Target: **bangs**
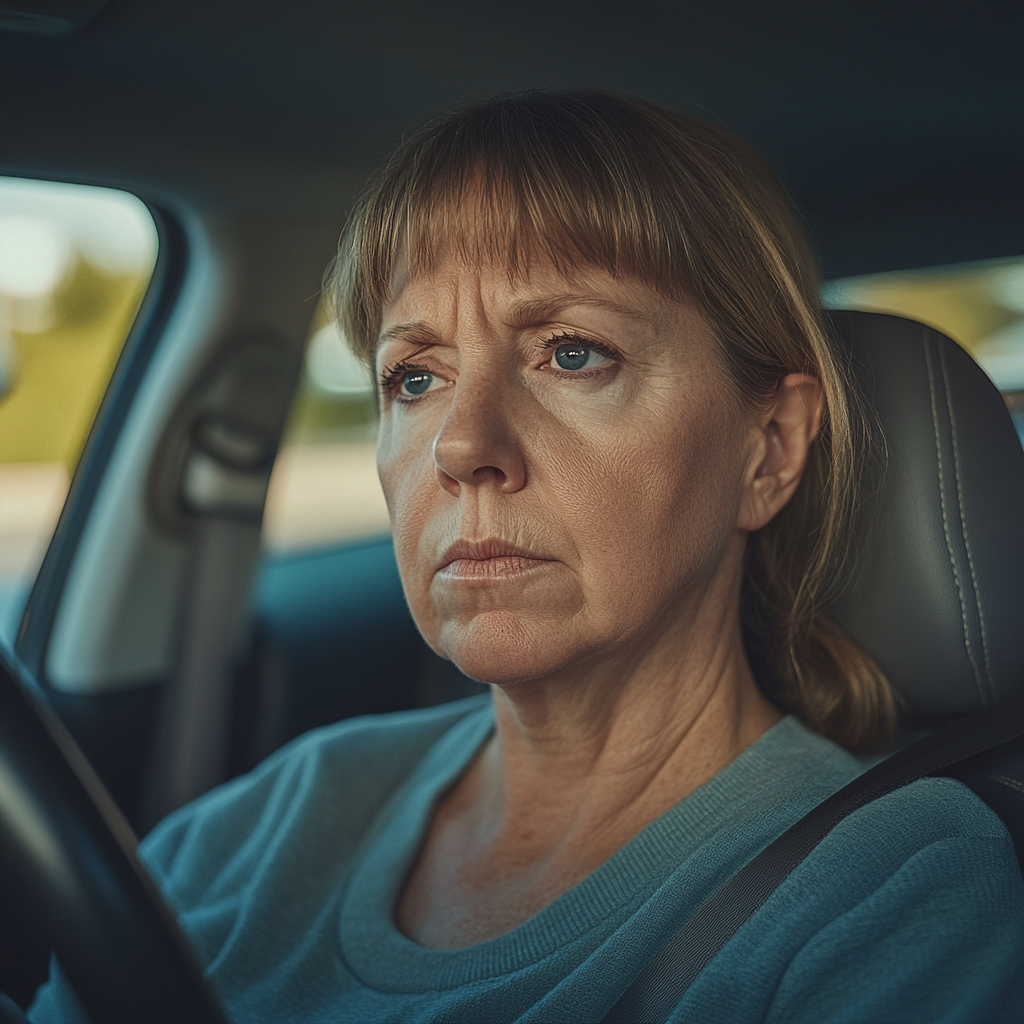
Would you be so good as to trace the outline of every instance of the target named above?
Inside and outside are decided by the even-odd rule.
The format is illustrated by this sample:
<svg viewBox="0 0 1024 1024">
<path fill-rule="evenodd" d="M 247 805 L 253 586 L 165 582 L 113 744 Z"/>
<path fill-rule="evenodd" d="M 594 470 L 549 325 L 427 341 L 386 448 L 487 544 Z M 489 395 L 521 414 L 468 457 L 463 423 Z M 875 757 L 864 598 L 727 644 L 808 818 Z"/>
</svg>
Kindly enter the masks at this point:
<svg viewBox="0 0 1024 1024">
<path fill-rule="evenodd" d="M 399 230 L 366 253 L 368 267 L 375 266 L 391 277 L 395 253 L 399 253 L 412 273 L 429 273 L 445 260 L 454 259 L 469 266 L 503 267 L 511 279 L 523 279 L 536 261 L 550 264 L 567 277 L 583 267 L 597 267 L 615 276 L 627 275 L 655 287 L 671 287 L 667 260 L 662 260 L 662 240 L 650 235 L 657 227 L 641 222 L 641 211 L 621 202 L 621 195 L 602 195 L 600 180 L 569 183 L 573 168 L 549 167 L 541 177 L 522 173 L 522 168 L 495 160 L 489 153 L 460 181 L 444 175 L 425 189 L 412 188 L 396 220 Z"/>
<path fill-rule="evenodd" d="M 550 98 L 543 93 L 504 98 L 425 126 L 402 149 L 371 185 L 353 216 L 336 309 L 352 345 L 364 358 L 372 355 L 382 309 L 387 302 L 398 259 L 406 260 L 412 273 L 429 272 L 441 261 L 453 257 L 470 265 L 501 265 L 513 279 L 528 275 L 531 261 L 547 261 L 567 277 L 587 267 L 634 279 L 677 301 L 691 293 L 690 246 L 686 228 L 687 191 L 704 192 L 698 176 L 655 123 L 667 113 L 636 100 L 604 97 L 598 110 L 587 96 Z M 636 106 L 645 107 L 647 130 L 640 139 Z"/>
</svg>

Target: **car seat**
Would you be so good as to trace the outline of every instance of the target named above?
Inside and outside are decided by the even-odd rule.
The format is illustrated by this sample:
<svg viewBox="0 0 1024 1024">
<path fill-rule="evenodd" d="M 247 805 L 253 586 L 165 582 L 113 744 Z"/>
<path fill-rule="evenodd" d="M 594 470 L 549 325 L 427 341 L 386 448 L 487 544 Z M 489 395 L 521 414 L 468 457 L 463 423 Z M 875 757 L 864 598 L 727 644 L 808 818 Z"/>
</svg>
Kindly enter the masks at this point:
<svg viewBox="0 0 1024 1024">
<path fill-rule="evenodd" d="M 906 735 L 934 730 L 950 720 L 999 704 L 1024 691 L 1024 452 L 1002 396 L 974 360 L 961 347 L 932 327 L 893 315 L 833 310 L 828 317 L 850 354 L 855 375 L 886 439 L 883 453 L 867 466 L 863 503 L 857 514 L 854 575 L 829 615 L 878 662 L 893 683 L 902 701 Z M 1024 865 L 1024 740 L 951 770 L 973 789 L 1005 821 Z"/>
</svg>

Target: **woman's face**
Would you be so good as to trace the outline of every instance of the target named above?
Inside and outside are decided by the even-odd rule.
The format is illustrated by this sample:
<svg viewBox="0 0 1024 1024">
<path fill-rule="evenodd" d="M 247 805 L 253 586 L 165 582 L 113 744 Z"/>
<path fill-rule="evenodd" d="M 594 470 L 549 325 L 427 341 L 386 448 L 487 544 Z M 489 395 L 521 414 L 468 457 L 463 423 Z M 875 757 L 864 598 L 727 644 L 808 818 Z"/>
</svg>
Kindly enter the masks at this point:
<svg viewBox="0 0 1024 1024">
<path fill-rule="evenodd" d="M 503 267 L 467 266 L 452 258 L 429 273 L 397 278 L 384 313 L 376 364 L 383 383 L 378 466 L 392 521 L 397 558 L 409 606 L 428 644 L 474 678 L 503 685 L 548 676 L 579 662 L 650 641 L 651 631 L 686 614 L 719 569 L 730 538 L 737 544 L 737 514 L 751 459 L 750 430 L 734 396 L 709 327 L 695 309 L 663 299 L 646 287 L 592 268 L 568 279 L 549 266 L 537 265 L 526 279 L 512 282 Z"/>
</svg>

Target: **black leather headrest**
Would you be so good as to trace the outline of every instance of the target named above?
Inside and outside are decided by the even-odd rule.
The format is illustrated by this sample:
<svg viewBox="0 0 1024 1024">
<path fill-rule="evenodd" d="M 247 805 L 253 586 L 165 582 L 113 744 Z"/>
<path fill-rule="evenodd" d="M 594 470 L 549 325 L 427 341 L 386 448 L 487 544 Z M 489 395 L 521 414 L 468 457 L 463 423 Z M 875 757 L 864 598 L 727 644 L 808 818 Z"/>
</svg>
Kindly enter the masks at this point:
<svg viewBox="0 0 1024 1024">
<path fill-rule="evenodd" d="M 983 371 L 963 349 L 936 330 L 900 317 L 862 312 L 830 311 L 829 317 L 852 354 L 854 371 L 879 419 L 888 451 L 884 467 L 870 467 L 855 533 L 857 557 L 851 587 L 829 612 L 830 617 L 878 661 L 898 689 L 911 716 L 962 714 L 997 703 L 1024 688 L 1024 454 L 1003 399 Z"/>
</svg>

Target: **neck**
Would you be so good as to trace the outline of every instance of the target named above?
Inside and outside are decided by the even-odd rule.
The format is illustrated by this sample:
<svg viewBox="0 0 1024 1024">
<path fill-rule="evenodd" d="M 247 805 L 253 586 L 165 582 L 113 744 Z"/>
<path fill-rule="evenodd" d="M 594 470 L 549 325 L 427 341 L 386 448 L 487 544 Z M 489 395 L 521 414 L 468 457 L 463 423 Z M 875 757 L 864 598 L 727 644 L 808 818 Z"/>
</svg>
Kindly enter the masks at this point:
<svg viewBox="0 0 1024 1024">
<path fill-rule="evenodd" d="M 436 949 L 465 946 L 506 932 L 583 879 L 657 817 L 708 780 L 780 718 L 757 688 L 744 653 L 739 622 L 738 566 L 732 586 L 710 585 L 688 608 L 670 608 L 658 628 L 614 656 L 597 657 L 552 677 L 493 688 L 497 731 L 482 755 L 440 803 L 420 857 L 406 885 L 398 911 L 398 923 L 409 936 Z"/>
<path fill-rule="evenodd" d="M 481 782 L 490 797 L 484 804 L 493 810 L 496 832 L 518 831 L 524 821 L 535 831 L 539 807 L 548 807 L 551 827 L 578 827 L 591 834 L 631 822 L 635 832 L 705 782 L 780 719 L 758 689 L 744 655 L 738 622 L 734 623 L 734 642 L 715 644 L 711 651 L 694 645 L 673 657 L 649 657 L 617 675 L 612 664 L 592 669 L 589 681 L 575 685 L 526 685 L 494 690 L 496 735 L 481 763 Z"/>
<path fill-rule="evenodd" d="M 689 609 L 672 608 L 663 625 L 632 647 L 639 655 L 624 654 L 577 667 L 559 677 L 494 688 L 496 735 L 473 773 L 473 785 L 490 840 L 503 844 L 527 831 L 541 843 L 557 843 L 575 832 L 592 842 L 602 834 L 619 845 L 720 770 L 776 722 L 780 716 L 758 690 L 742 645 L 737 574 L 727 593 L 715 593 L 713 583 Z"/>
</svg>

